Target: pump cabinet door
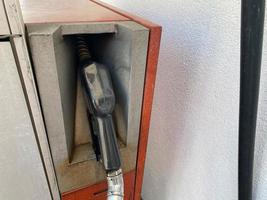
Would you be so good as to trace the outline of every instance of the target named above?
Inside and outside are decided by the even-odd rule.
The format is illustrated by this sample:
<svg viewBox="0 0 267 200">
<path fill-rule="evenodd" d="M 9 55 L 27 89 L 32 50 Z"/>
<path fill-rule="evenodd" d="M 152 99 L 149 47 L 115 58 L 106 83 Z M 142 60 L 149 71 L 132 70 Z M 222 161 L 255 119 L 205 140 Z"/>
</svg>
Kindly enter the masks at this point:
<svg viewBox="0 0 267 200">
<path fill-rule="evenodd" d="M 3 200 L 51 200 L 51 197 L 47 182 L 43 165 L 36 140 L 33 126 L 25 98 L 21 81 L 18 70 L 13 53 L 11 45 L 9 41 L 0 41 L 0 121 L 0 199 Z"/>
</svg>

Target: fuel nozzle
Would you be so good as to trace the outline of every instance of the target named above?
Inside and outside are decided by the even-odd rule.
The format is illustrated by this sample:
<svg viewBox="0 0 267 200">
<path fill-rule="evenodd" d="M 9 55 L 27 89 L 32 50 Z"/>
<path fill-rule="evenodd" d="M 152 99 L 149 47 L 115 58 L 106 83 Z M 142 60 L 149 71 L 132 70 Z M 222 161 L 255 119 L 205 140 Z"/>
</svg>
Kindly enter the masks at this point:
<svg viewBox="0 0 267 200">
<path fill-rule="evenodd" d="M 115 106 L 115 96 L 109 71 L 109 69 L 104 65 L 93 61 L 86 42 L 82 36 L 76 36 L 76 44 L 79 62 L 79 71 L 85 99 L 87 107 L 88 119 L 91 126 L 91 134 L 93 142 L 93 146 L 97 160 L 101 160 L 107 173 L 108 189 L 108 199 L 123 199 L 124 190 L 123 187 L 123 179 L 121 167 L 121 162 L 113 120 L 112 114 Z"/>
</svg>

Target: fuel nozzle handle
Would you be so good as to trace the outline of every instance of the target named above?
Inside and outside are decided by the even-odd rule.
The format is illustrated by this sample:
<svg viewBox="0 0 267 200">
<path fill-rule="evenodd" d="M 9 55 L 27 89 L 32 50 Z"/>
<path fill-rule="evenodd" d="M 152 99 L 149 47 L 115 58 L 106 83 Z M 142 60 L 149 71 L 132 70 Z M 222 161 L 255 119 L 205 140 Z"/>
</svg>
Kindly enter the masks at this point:
<svg viewBox="0 0 267 200">
<path fill-rule="evenodd" d="M 99 128 L 99 134 L 100 146 L 102 157 L 102 161 L 107 172 L 110 172 L 118 170 L 121 168 L 121 164 L 117 142 L 112 117 L 111 115 L 108 115 L 102 118 L 97 117 Z"/>
</svg>

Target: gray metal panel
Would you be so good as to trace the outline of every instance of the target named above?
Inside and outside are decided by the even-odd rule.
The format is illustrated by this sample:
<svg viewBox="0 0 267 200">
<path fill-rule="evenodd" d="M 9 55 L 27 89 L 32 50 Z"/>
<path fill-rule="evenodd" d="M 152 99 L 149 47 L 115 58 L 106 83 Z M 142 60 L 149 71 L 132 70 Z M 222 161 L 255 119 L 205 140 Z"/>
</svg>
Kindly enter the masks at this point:
<svg viewBox="0 0 267 200">
<path fill-rule="evenodd" d="M 7 19 L 3 3 L 3 1 L 1 0 L 0 3 L 0 35 L 9 35 L 10 33 L 10 32 Z"/>
<path fill-rule="evenodd" d="M 12 51 L 11 46 L 9 42 L 0 42 L 0 93 L 0 156 L 0 199 L 7 200 L 16 200 L 21 199 L 34 200 L 38 199 L 43 200 L 51 200 L 50 192 L 48 186 L 39 152 L 25 99 L 15 61 Z"/>
<path fill-rule="evenodd" d="M 74 62 L 72 60 L 72 56 L 62 57 L 61 54 L 65 52 L 70 53 L 70 48 L 63 42 L 63 38 L 57 38 L 58 27 L 51 28 L 52 34 L 30 34 L 30 44 L 32 51 L 32 55 L 37 79 L 37 83 L 40 94 L 46 126 L 52 154 L 55 164 L 64 162 L 70 158 L 71 151 L 72 147 L 73 137 L 72 131 L 73 127 L 75 102 L 75 85 L 71 79 L 72 77 L 75 81 L 75 76 L 66 76 L 72 73 L 74 74 L 75 67 L 69 65 Z M 54 47 L 54 36 L 58 39 L 57 41 L 58 47 Z M 71 83 L 74 87 L 67 88 Z M 64 113 L 69 114 L 64 118 Z M 59 49 L 65 49 L 62 53 Z M 57 59 L 61 55 L 61 59 Z"/>
<path fill-rule="evenodd" d="M 48 142 L 44 123 L 40 106 L 37 92 L 33 74 L 31 65 L 27 49 L 26 43 L 23 37 L 17 37 L 13 38 L 20 68 L 24 83 L 25 88 L 27 91 L 27 96 L 29 103 L 37 135 L 46 170 L 48 179 L 50 184 L 51 191 L 53 195 L 53 200 L 60 200 L 60 195 L 58 189 L 57 182 L 53 165 L 52 159 Z"/>
<path fill-rule="evenodd" d="M 19 0 L 2 0 L 5 6 L 7 17 L 10 28 L 11 34 L 16 35 L 24 34 L 25 31 L 22 15 L 19 2 L 17 1 Z"/>
</svg>

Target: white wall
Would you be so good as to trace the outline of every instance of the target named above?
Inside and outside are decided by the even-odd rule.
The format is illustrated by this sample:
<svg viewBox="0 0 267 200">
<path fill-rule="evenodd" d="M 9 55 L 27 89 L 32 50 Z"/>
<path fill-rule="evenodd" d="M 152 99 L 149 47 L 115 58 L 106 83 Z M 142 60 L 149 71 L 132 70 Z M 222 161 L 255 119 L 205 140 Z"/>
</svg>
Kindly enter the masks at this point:
<svg viewBox="0 0 267 200">
<path fill-rule="evenodd" d="M 237 200 L 238 116 L 239 90 L 240 1 L 224 0 L 170 0 L 166 1 L 154 0 L 137 0 L 133 1 L 117 0 L 104 0 L 106 2 L 156 22 L 163 26 L 163 34 L 154 100 L 148 152 L 142 196 L 146 200 Z M 255 200 L 263 200 L 267 199 L 267 95 L 267 44 L 264 48 L 264 57 L 259 112 L 258 134 L 256 150 L 255 191 Z M 267 30 L 264 37 L 267 38 Z"/>
</svg>

